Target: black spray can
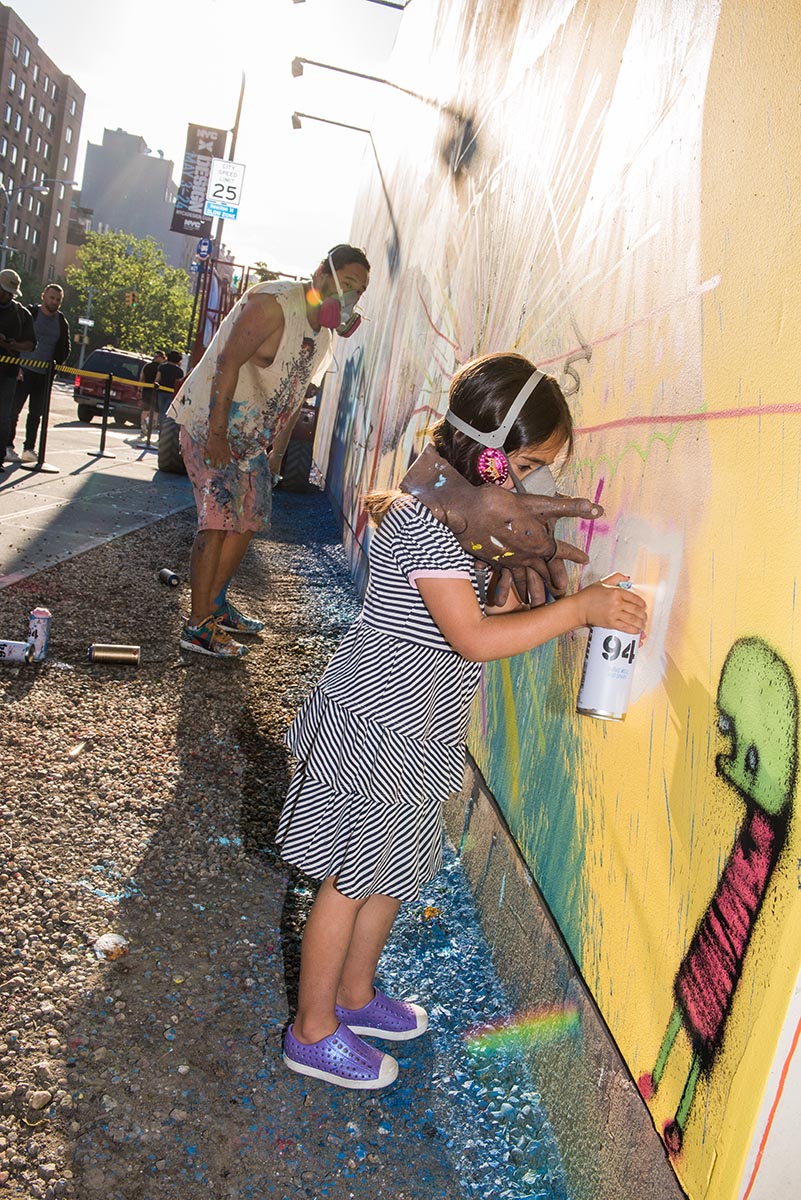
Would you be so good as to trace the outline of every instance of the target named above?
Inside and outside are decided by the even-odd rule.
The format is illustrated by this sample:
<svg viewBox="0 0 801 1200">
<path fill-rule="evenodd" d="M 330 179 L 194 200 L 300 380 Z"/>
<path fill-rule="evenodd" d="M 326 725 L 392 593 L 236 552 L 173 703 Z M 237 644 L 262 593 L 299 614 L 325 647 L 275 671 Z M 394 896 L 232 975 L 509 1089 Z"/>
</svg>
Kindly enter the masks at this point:
<svg viewBox="0 0 801 1200">
<path fill-rule="evenodd" d="M 178 586 L 179 582 L 179 576 L 175 572 L 168 568 L 164 568 L 158 571 L 158 579 L 165 585 L 173 587 Z"/>
</svg>

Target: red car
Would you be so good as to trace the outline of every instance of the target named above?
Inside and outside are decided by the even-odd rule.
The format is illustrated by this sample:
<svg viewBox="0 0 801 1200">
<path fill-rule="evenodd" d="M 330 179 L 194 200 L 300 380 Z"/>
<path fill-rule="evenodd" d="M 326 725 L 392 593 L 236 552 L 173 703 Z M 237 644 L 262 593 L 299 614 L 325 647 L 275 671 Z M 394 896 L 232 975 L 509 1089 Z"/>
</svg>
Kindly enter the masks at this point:
<svg viewBox="0 0 801 1200">
<path fill-rule="evenodd" d="M 138 383 L 142 366 L 150 360 L 145 356 L 110 347 L 102 347 L 91 352 L 76 375 L 74 381 L 74 398 L 78 408 L 78 420 L 89 423 L 95 415 L 102 415 L 108 374 L 113 376 L 110 394 L 110 414 L 116 425 L 124 425 L 127 421 L 138 426 L 141 418 L 142 402 L 142 390 Z"/>
</svg>

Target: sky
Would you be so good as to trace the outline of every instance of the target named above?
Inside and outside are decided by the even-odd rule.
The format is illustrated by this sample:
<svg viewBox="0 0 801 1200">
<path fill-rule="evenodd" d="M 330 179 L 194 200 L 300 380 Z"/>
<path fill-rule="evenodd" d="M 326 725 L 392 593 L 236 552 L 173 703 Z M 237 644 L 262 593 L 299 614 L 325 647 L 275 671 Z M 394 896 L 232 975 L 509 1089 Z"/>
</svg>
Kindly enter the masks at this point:
<svg viewBox="0 0 801 1200">
<path fill-rule="evenodd" d="M 368 126 L 383 85 L 307 65 L 301 78 L 292 78 L 291 64 L 295 55 L 385 78 L 401 12 L 369 0 L 192 0 L 191 5 L 162 0 L 75 0 L 57 5 L 51 0 L 12 0 L 11 6 L 33 32 L 45 53 L 86 92 L 76 178 L 81 183 L 87 142 L 102 143 L 104 127 L 142 136 L 153 153 L 160 151 L 174 163 L 173 180 L 179 180 L 189 122 L 227 129 L 233 127 L 243 71 L 247 80 L 234 160 L 246 166 L 238 220 L 224 223 L 223 242 L 243 265 L 265 260 L 273 269 L 293 274 L 309 274 L 330 245 L 349 239 L 354 202 L 370 142 L 363 133 L 305 120 L 300 130 L 292 130 L 291 115 L 296 110 L 348 124 Z"/>
</svg>

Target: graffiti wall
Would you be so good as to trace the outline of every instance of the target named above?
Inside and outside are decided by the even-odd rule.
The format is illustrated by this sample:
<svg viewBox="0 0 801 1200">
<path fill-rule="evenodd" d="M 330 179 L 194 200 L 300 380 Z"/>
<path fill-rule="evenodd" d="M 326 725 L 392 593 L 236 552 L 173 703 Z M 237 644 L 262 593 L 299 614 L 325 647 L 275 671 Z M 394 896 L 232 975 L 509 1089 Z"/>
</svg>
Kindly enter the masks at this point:
<svg viewBox="0 0 801 1200">
<path fill-rule="evenodd" d="M 625 723 L 604 723 L 574 713 L 585 635 L 486 668 L 469 745 L 647 1103 L 682 1185 L 693 1199 L 793 1195 L 764 1183 L 770 1162 L 781 1165 L 780 1131 L 796 1066 L 801 940 L 801 836 L 796 775 L 801 644 L 796 597 L 801 531 L 801 403 L 799 399 L 801 118 L 798 108 L 801 10 L 778 0 L 584 0 L 416 0 L 405 10 L 388 76 L 405 90 L 388 89 L 372 128 L 371 159 L 350 239 L 366 247 L 375 267 L 364 305 L 369 319 L 345 350 L 335 389 L 330 390 L 318 443 L 357 571 L 370 537 L 360 495 L 395 483 L 424 443 L 426 426 L 444 409 L 449 378 L 460 363 L 489 350 L 518 349 L 561 379 L 577 426 L 576 453 L 560 479 L 561 490 L 599 500 L 606 514 L 592 526 L 565 529 L 591 556 L 584 583 L 617 568 L 630 574 L 650 601 L 651 629 L 637 661 L 633 698 Z"/>
</svg>

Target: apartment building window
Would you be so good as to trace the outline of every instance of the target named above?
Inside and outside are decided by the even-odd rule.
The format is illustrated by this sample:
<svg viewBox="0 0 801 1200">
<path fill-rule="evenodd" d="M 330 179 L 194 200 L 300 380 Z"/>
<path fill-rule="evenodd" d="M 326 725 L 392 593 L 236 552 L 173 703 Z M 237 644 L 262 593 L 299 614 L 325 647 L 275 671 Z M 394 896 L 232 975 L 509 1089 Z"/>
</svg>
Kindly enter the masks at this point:
<svg viewBox="0 0 801 1200">
<path fill-rule="evenodd" d="M 31 176 L 32 182 L 36 183 L 38 176 L 39 172 L 36 164 L 33 164 L 31 170 Z M 33 208 L 32 207 L 33 195 L 31 194 L 30 198 L 29 209 Z"/>
<path fill-rule="evenodd" d="M 62 222 L 62 213 L 59 209 L 56 213 L 54 225 L 55 224 L 56 229 L 60 227 Z"/>
<path fill-rule="evenodd" d="M 73 128 L 68 126 L 65 131 L 65 140 L 67 144 L 71 144 L 73 137 Z"/>
<path fill-rule="evenodd" d="M 30 146 L 32 138 L 32 130 L 30 126 L 27 126 L 26 128 L 24 140 L 26 145 Z"/>
<path fill-rule="evenodd" d="M 36 110 L 36 103 L 37 103 L 35 95 L 31 93 L 29 100 L 29 112 L 32 116 Z"/>
<path fill-rule="evenodd" d="M 58 100 L 59 89 L 54 81 L 51 86 L 51 97 L 54 102 Z"/>
<path fill-rule="evenodd" d="M 36 205 L 36 214 L 37 218 L 41 216 L 43 209 L 43 204 L 41 200 L 37 200 Z"/>
<path fill-rule="evenodd" d="M 30 225 L 26 223 L 24 229 L 24 240 L 26 241 L 30 240 Z"/>
<path fill-rule="evenodd" d="M 28 160 L 27 156 L 23 156 L 20 163 L 20 173 L 23 177 L 27 174 Z"/>
<path fill-rule="evenodd" d="M 29 192 L 28 195 L 27 207 L 29 212 L 31 212 L 33 208 L 33 203 L 34 197 L 32 192 Z"/>
<path fill-rule="evenodd" d="M 58 240 L 53 238 L 52 249 L 52 256 L 56 256 L 58 252 Z"/>
<path fill-rule="evenodd" d="M 50 130 L 52 129 L 53 121 L 53 113 L 48 111 L 46 117 L 46 121 L 45 121 L 47 129 Z"/>
<path fill-rule="evenodd" d="M 51 264 L 48 269 L 48 273 L 47 278 L 48 278 L 48 282 L 52 282 L 54 278 L 55 272 L 55 268 L 54 264 Z"/>
<path fill-rule="evenodd" d="M 62 162 L 62 169 L 65 175 L 69 173 L 69 159 L 68 155 L 64 155 Z"/>
<path fill-rule="evenodd" d="M 4 121 L 7 125 L 10 123 L 13 115 L 13 110 L 11 104 L 7 102 L 5 105 L 4 114 Z"/>
<path fill-rule="evenodd" d="M 42 141 L 41 136 L 37 135 L 36 141 L 35 145 L 36 153 L 40 153 L 41 151 Z"/>
<path fill-rule="evenodd" d="M 66 192 L 66 188 L 64 184 L 61 184 L 59 187 L 58 199 L 62 201 L 65 197 Z"/>
<path fill-rule="evenodd" d="M 22 123 L 22 115 L 18 110 L 14 115 L 13 127 L 16 132 L 20 131 Z"/>
<path fill-rule="evenodd" d="M 4 157 L 6 156 L 8 149 L 8 140 L 4 137 L 0 137 L 0 154 Z"/>
<path fill-rule="evenodd" d="M 20 78 L 18 86 L 18 94 L 20 99 L 24 101 L 26 94 L 26 85 L 24 80 Z"/>
<path fill-rule="evenodd" d="M 35 247 L 38 245 L 39 239 L 39 231 L 34 228 L 32 236 L 32 246 Z"/>
<path fill-rule="evenodd" d="M 16 86 L 17 79 L 16 74 L 13 69 L 10 69 L 8 77 L 8 89 L 13 92 Z"/>
<path fill-rule="evenodd" d="M 9 160 L 12 164 L 16 163 L 18 155 L 18 148 L 16 144 L 12 143 L 9 148 Z"/>
<path fill-rule="evenodd" d="M 45 160 L 49 159 L 50 151 L 50 144 L 46 140 L 43 147 L 43 157 Z"/>
<path fill-rule="evenodd" d="M 76 99 L 71 96 L 69 104 L 69 114 L 75 116 L 77 109 Z"/>
<path fill-rule="evenodd" d="M 33 82 L 36 83 L 38 82 L 40 68 L 38 63 L 35 63 L 33 69 Z"/>
<path fill-rule="evenodd" d="M 15 58 L 19 56 L 20 48 L 20 41 L 18 37 L 14 36 L 12 40 L 12 53 Z"/>
<path fill-rule="evenodd" d="M 26 45 L 23 49 L 22 59 L 24 67 L 28 67 L 30 62 L 30 50 Z"/>
<path fill-rule="evenodd" d="M 44 123 L 45 119 L 46 111 L 44 105 L 40 104 L 38 114 L 38 118 L 41 123 Z"/>
<path fill-rule="evenodd" d="M 44 76 L 43 85 L 44 92 L 47 93 L 50 82 L 49 77 L 46 73 Z"/>
<path fill-rule="evenodd" d="M 18 235 L 20 226 L 20 221 L 18 217 L 14 219 L 13 226 L 13 232 L 15 236 Z"/>
</svg>

